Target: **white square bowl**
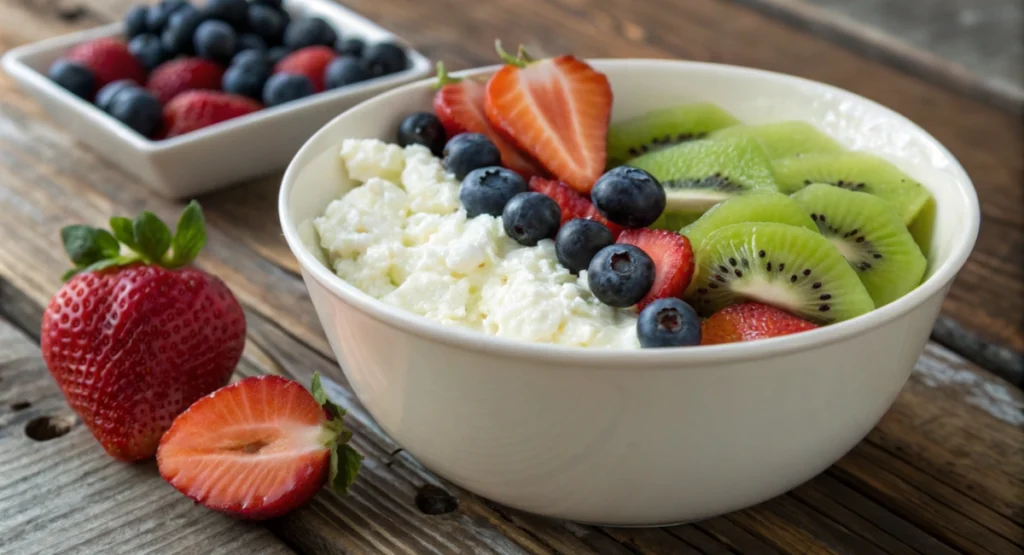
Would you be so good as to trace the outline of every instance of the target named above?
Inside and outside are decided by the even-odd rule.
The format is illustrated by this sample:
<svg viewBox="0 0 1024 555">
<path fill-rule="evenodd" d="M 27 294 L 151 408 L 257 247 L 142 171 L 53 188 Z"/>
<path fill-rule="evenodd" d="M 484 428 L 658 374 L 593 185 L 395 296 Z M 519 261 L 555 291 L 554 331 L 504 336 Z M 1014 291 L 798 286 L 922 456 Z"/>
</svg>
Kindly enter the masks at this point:
<svg viewBox="0 0 1024 555">
<path fill-rule="evenodd" d="M 337 89 L 323 92 L 307 98 L 267 109 L 173 138 L 155 141 L 148 139 L 51 81 L 46 74 L 49 66 L 67 50 L 78 44 L 104 37 L 122 35 L 122 23 L 116 23 L 17 47 L 3 56 L 2 65 L 21 87 L 36 99 L 60 126 L 72 133 L 84 144 L 137 178 L 146 186 L 168 199 L 182 199 L 205 193 L 284 168 L 309 137 L 332 118 L 360 102 L 399 85 L 424 77 L 431 71 L 431 63 L 426 57 L 406 44 L 410 67 L 400 72 Z M 354 12 L 328 0 L 290 0 L 284 6 L 293 16 L 318 15 L 331 23 L 342 36 L 358 36 L 369 43 L 387 40 L 403 41 L 388 31 Z"/>
</svg>

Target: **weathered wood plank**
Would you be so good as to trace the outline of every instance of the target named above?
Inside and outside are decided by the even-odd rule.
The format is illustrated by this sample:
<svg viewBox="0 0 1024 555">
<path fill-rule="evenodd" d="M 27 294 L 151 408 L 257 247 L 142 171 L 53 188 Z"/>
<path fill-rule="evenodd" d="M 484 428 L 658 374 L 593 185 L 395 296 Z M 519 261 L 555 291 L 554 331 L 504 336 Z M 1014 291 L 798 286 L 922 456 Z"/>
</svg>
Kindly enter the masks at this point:
<svg viewBox="0 0 1024 555">
<path fill-rule="evenodd" d="M 209 511 L 188 501 L 160 478 L 153 464 L 128 465 L 110 458 L 68 408 L 44 366 L 34 341 L 0 318 L 0 500 L 0 552 L 23 555 L 61 553 L 189 554 L 202 553 L 285 555 L 294 552 L 260 525 L 238 521 Z"/>
</svg>

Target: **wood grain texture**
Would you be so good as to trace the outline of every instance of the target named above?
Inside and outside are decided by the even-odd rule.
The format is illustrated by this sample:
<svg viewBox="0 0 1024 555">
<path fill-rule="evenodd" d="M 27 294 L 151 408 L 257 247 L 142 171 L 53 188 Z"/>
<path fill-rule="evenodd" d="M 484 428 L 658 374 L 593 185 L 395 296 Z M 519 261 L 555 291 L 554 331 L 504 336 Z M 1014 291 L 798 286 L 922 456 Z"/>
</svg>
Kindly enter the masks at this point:
<svg viewBox="0 0 1024 555">
<path fill-rule="evenodd" d="M 46 370 L 34 341 L 0 318 L 0 501 L 0 552 L 20 555 L 90 553 L 119 554 L 236 554 L 284 555 L 294 552 L 263 527 L 218 515 L 188 501 L 159 477 L 154 464 L 129 465 L 110 458 L 71 412 Z M 50 438 L 55 432 L 43 433 L 44 441 L 34 439 L 52 418 L 69 424 L 65 434 Z"/>
</svg>

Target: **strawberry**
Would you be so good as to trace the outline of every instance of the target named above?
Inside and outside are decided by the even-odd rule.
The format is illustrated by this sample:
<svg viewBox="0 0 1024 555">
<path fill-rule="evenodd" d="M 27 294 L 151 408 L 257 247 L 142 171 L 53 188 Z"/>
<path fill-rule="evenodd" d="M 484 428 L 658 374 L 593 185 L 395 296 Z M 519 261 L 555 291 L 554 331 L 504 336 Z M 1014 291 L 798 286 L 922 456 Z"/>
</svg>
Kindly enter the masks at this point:
<svg viewBox="0 0 1024 555">
<path fill-rule="evenodd" d="M 43 316 L 40 341 L 43 359 L 71 407 L 110 455 L 129 462 L 153 457 L 160 439 L 177 415 L 197 399 L 226 384 L 240 358 L 245 342 L 246 325 L 242 308 L 221 280 L 189 265 L 206 241 L 200 206 L 194 202 L 186 206 L 173 236 L 166 225 L 147 211 L 134 220 L 118 217 L 110 219 L 114 233 L 78 224 L 61 229 L 65 249 L 76 266 L 65 275 L 66 282 L 51 300 Z"/>
<path fill-rule="evenodd" d="M 587 194 L 604 171 L 606 162 L 606 142 L 612 102 L 612 92 L 607 77 L 576 57 L 565 55 L 539 61 L 530 60 L 521 47 L 519 57 L 514 59 L 502 51 L 499 43 L 497 47 L 500 55 L 507 63 L 491 77 L 486 87 L 485 112 L 491 124 L 507 135 L 558 179 L 581 193 Z"/>
<path fill-rule="evenodd" d="M 182 92 L 193 90 L 220 90 L 224 70 L 220 65 L 205 59 L 193 57 L 186 57 L 171 60 L 157 66 L 153 71 L 145 87 L 155 95 L 161 104 L 165 105 Z"/>
<path fill-rule="evenodd" d="M 274 73 L 284 73 L 299 74 L 308 77 L 313 84 L 316 92 L 324 91 L 324 79 L 326 67 L 338 55 L 332 48 L 325 46 L 310 46 L 296 50 L 279 61 L 274 67 Z"/>
<path fill-rule="evenodd" d="M 529 182 L 530 190 L 542 193 L 553 199 L 559 206 L 562 216 L 561 225 L 573 219 L 592 219 L 603 224 L 617 237 L 625 228 L 611 222 L 601 215 L 589 200 L 575 191 L 564 183 L 539 177 L 532 177 Z"/>
<path fill-rule="evenodd" d="M 461 79 L 450 77 L 447 73 L 442 62 L 438 62 L 438 88 L 434 98 L 434 114 L 440 119 L 448 137 L 453 137 L 462 133 L 479 133 L 488 137 L 500 151 L 502 164 L 527 179 L 545 173 L 510 141 L 498 132 L 487 119 L 484 110 L 486 88 L 484 84 L 471 79 Z"/>
<path fill-rule="evenodd" d="M 255 101 L 243 96 L 213 91 L 187 91 L 177 96 L 164 107 L 164 124 L 167 138 L 180 135 L 260 110 L 262 106 Z"/>
<path fill-rule="evenodd" d="M 76 62 L 89 68 L 95 76 L 95 89 L 98 90 L 108 83 L 123 79 L 129 79 L 141 85 L 146 81 L 146 73 L 143 67 L 130 52 L 127 46 L 123 41 L 108 37 L 93 40 L 76 46 L 69 51 L 65 57 L 68 60 Z"/>
<path fill-rule="evenodd" d="M 707 319 L 702 325 L 702 345 L 711 345 L 754 340 L 781 336 L 814 329 L 818 326 L 772 306 L 750 302 L 725 307 Z"/>
<path fill-rule="evenodd" d="M 625 230 L 618 236 L 617 243 L 628 244 L 638 247 L 651 257 L 655 264 L 655 280 L 649 292 L 638 304 L 637 309 L 641 310 L 656 299 L 671 297 L 681 298 L 692 278 L 694 270 L 694 258 L 692 249 L 688 238 L 672 231 L 638 228 Z"/>
<path fill-rule="evenodd" d="M 161 441 L 157 455 L 158 468 L 162 477 L 182 493 L 209 508 L 247 519 L 260 520 L 279 516 L 305 503 L 325 482 L 337 492 L 344 493 L 353 482 L 363 459 L 347 442 L 352 435 L 341 422 L 345 411 L 328 400 L 316 374 L 312 380 L 312 394 L 296 382 L 274 375 L 248 378 L 223 388 L 197 401 L 176 419 Z"/>
</svg>

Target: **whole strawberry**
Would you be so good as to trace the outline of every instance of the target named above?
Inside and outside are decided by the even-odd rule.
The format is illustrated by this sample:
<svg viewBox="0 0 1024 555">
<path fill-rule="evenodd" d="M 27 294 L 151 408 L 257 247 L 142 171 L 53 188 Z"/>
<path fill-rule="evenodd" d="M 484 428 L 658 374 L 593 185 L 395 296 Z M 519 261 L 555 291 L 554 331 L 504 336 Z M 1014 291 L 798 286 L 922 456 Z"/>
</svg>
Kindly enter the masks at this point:
<svg viewBox="0 0 1024 555">
<path fill-rule="evenodd" d="M 178 95 L 164 107 L 163 116 L 167 137 L 173 137 L 187 133 L 260 110 L 262 106 L 257 102 L 244 96 L 214 91 L 195 90 L 184 92 Z"/>
<path fill-rule="evenodd" d="M 69 51 L 65 58 L 86 67 L 91 70 L 95 78 L 95 89 L 98 90 L 108 83 L 124 79 L 128 79 L 140 84 L 144 83 L 146 78 L 145 70 L 128 49 L 127 45 L 122 41 L 114 38 L 104 37 L 85 43 L 76 46 Z"/>
<path fill-rule="evenodd" d="M 206 242 L 201 207 L 193 201 L 184 209 L 174 234 L 153 213 L 145 212 L 133 220 L 117 216 L 110 221 L 113 232 L 76 224 L 60 230 L 66 251 L 76 266 L 64 276 L 66 282 L 48 305 L 42 321 L 41 345 L 44 361 L 70 405 L 110 455 L 129 462 L 153 457 L 163 434 L 177 416 L 196 400 L 227 384 L 244 348 L 246 325 L 242 309 L 228 288 L 217 278 L 189 265 Z"/>
</svg>

